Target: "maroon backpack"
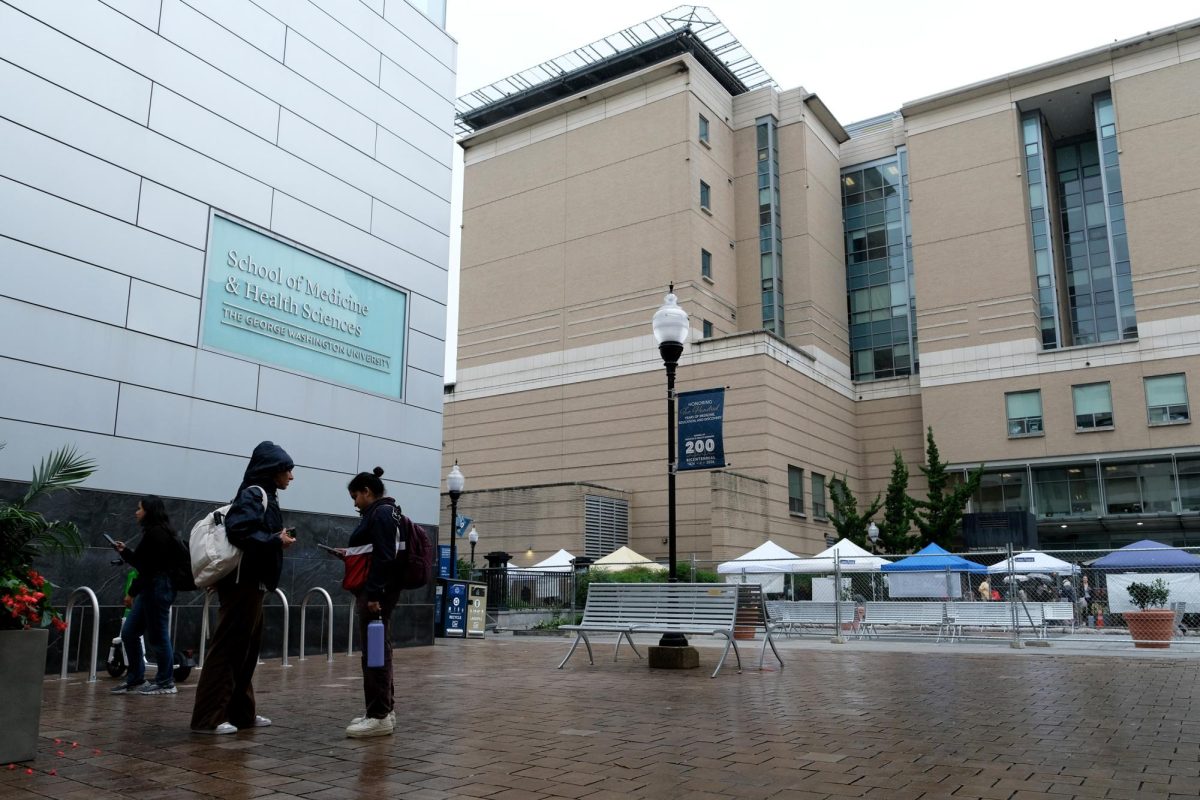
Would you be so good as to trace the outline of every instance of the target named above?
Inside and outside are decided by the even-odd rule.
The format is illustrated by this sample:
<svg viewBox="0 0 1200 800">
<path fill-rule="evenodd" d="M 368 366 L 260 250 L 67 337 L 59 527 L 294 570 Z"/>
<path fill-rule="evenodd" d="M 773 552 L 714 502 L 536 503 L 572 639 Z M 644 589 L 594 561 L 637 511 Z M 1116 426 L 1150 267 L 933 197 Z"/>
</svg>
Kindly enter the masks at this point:
<svg viewBox="0 0 1200 800">
<path fill-rule="evenodd" d="M 400 541 L 405 545 L 404 556 L 397 554 L 396 565 L 396 583 L 402 590 L 415 589 L 427 585 L 431 576 L 433 561 L 433 550 L 429 537 L 422 527 L 414 523 L 397 509 L 393 514 L 397 527 Z"/>
</svg>

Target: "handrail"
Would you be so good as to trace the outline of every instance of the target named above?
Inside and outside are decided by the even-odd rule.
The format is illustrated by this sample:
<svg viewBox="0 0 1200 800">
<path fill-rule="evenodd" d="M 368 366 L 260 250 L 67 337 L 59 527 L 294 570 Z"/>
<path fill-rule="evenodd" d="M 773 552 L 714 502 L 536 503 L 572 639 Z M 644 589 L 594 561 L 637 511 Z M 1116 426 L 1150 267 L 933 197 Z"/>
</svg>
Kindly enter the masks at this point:
<svg viewBox="0 0 1200 800">
<path fill-rule="evenodd" d="M 304 648 L 306 639 L 305 638 L 306 612 L 310 596 L 317 592 L 324 597 L 328 612 L 327 631 L 328 641 L 327 639 L 328 663 L 333 663 L 334 659 L 333 652 L 333 634 L 334 630 L 333 615 L 333 602 L 328 592 L 323 587 L 313 587 L 303 596 L 300 611 L 300 635 L 299 660 L 305 660 Z"/>
<path fill-rule="evenodd" d="M 274 592 L 281 600 L 283 611 L 283 635 L 282 658 L 281 666 L 285 668 L 290 668 L 288 651 L 289 647 L 289 604 L 286 596 L 282 589 L 276 588 Z"/>
<path fill-rule="evenodd" d="M 66 627 L 64 631 L 64 638 L 62 662 L 60 674 L 60 680 L 66 680 L 68 676 L 68 664 L 70 648 L 71 617 L 76 601 L 76 595 L 82 592 L 89 598 L 93 614 L 91 659 L 88 682 L 97 682 L 97 659 L 99 635 L 99 605 L 97 597 L 91 588 L 84 586 L 72 590 L 68 597 L 68 601 L 64 615 L 66 622 Z"/>
</svg>

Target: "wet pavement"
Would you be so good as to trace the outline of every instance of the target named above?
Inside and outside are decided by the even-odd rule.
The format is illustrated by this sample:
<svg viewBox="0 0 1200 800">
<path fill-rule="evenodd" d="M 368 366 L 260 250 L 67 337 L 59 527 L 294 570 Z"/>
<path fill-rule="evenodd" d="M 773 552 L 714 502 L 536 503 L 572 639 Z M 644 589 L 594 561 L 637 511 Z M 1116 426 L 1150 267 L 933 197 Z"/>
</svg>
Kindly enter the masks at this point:
<svg viewBox="0 0 1200 800">
<path fill-rule="evenodd" d="M 396 651 L 398 728 L 392 738 L 345 739 L 343 728 L 362 706 L 358 656 L 311 657 L 286 669 L 271 660 L 257 670 L 258 712 L 274 719 L 274 726 L 224 737 L 196 736 L 187 730 L 196 674 L 172 697 L 109 696 L 112 682 L 46 679 L 38 759 L 10 770 L 0 764 L 0 798 L 66 800 L 232 798 L 335 800 L 355 798 L 677 798 L 977 798 L 1018 800 L 1084 798 L 1194 798 L 1200 795 L 1200 658 L 1190 650 L 1150 654 L 955 644 L 854 643 L 843 646 L 790 639 L 782 648 L 787 667 L 738 672 L 732 659 L 715 679 L 708 678 L 720 652 L 713 639 L 700 639 L 700 670 L 652 672 L 623 646 L 620 662 L 611 662 L 611 645 L 597 647 L 594 668 L 581 648 L 563 671 L 556 670 L 570 639 L 499 636 Z"/>
</svg>

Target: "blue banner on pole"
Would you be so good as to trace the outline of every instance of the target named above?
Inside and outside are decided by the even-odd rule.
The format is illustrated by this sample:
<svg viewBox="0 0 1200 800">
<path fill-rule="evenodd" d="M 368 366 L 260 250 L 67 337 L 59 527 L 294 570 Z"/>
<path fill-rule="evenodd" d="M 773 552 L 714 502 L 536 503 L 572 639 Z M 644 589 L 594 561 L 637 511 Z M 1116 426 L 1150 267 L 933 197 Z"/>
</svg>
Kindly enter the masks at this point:
<svg viewBox="0 0 1200 800">
<path fill-rule="evenodd" d="M 726 464 L 723 449 L 723 420 L 724 388 L 684 392 L 678 394 L 678 438 L 677 471 L 723 468 Z"/>
<path fill-rule="evenodd" d="M 456 522 L 456 536 L 460 538 L 464 537 L 474 519 L 458 514 Z"/>
</svg>

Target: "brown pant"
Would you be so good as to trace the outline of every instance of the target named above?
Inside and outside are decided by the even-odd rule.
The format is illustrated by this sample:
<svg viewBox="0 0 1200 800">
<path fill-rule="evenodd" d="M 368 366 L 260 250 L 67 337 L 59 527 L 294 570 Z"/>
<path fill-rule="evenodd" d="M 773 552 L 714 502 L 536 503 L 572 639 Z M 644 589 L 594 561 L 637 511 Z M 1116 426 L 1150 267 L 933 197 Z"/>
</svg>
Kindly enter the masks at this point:
<svg viewBox="0 0 1200 800">
<path fill-rule="evenodd" d="M 220 603 L 217 629 L 212 635 L 197 687 L 191 724 L 192 728 L 212 730 L 225 721 L 239 728 L 253 727 L 256 714 L 255 699 L 252 680 L 259 656 L 262 634 L 264 592 L 255 580 L 238 584 L 231 575 L 216 585 Z"/>
<path fill-rule="evenodd" d="M 386 717 L 394 708 L 394 687 L 392 663 L 391 624 L 391 617 L 398 600 L 398 591 L 389 590 L 381 600 L 381 616 L 384 626 L 384 666 L 370 669 L 367 665 L 367 626 L 378 616 L 366 610 L 367 599 L 365 593 L 356 594 L 356 613 L 358 617 L 358 633 L 362 648 L 361 666 L 362 668 L 366 716 L 379 719 Z"/>
</svg>

